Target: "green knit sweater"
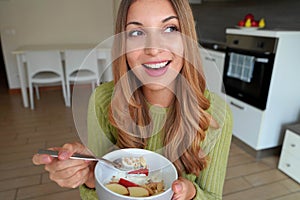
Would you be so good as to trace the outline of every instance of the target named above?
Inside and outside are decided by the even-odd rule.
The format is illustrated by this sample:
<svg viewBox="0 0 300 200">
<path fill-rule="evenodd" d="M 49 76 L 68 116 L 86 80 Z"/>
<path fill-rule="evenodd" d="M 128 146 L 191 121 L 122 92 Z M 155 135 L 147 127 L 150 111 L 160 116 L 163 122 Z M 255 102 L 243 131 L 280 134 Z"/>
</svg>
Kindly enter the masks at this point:
<svg viewBox="0 0 300 200">
<path fill-rule="evenodd" d="M 203 170 L 198 177 L 193 174 L 189 174 L 183 173 L 183 176 L 193 183 L 197 191 L 194 199 L 198 200 L 213 199 L 222 199 L 222 194 L 230 145 L 232 133 L 232 118 L 230 110 L 225 101 L 220 98 L 216 95 L 206 91 L 205 95 L 209 100 L 211 104 L 208 111 L 221 127 L 217 129 L 209 128 L 206 132 L 206 138 L 200 145 L 204 152 L 208 153 L 209 160 L 208 167 Z M 108 109 L 111 99 L 114 87 L 113 81 L 101 85 L 97 88 L 90 98 L 88 114 L 88 147 L 98 156 L 104 155 L 111 146 L 116 142 L 117 134 L 115 128 L 108 122 Z M 161 133 L 159 133 L 152 136 L 148 141 L 146 149 L 154 151 L 158 151 L 162 148 Z M 79 187 L 80 191 L 81 197 L 84 200 L 97 200 L 98 198 L 94 189 L 89 189 L 83 185 Z M 164 120 L 165 112 L 157 107 L 153 107 L 155 108 L 150 110 L 155 125 Z"/>
</svg>

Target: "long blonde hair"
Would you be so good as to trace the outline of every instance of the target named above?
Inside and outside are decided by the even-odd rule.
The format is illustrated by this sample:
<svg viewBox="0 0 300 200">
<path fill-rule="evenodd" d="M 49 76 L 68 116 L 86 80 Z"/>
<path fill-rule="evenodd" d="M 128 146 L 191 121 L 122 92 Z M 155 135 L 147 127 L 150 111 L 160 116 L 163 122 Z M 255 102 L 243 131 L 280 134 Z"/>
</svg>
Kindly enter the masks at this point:
<svg viewBox="0 0 300 200">
<path fill-rule="evenodd" d="M 180 24 L 180 29 L 182 34 L 191 39 L 184 41 L 184 53 L 183 58 L 189 58 L 184 60 L 183 66 L 181 74 L 185 81 L 178 79 L 176 87 L 176 97 L 168 114 L 164 128 L 164 135 L 163 142 L 165 149 L 163 153 L 168 159 L 172 160 L 179 174 L 183 172 L 197 175 L 207 166 L 207 158 L 202 151 L 200 144 L 205 138 L 205 132 L 208 128 L 210 123 L 210 115 L 205 111 L 210 107 L 210 102 L 205 98 L 204 93 L 206 86 L 205 78 L 202 69 L 200 55 L 197 43 L 197 37 L 195 29 L 194 20 L 191 9 L 187 0 L 169 0 L 177 14 Z M 138 86 L 141 84 L 136 77 L 124 78 L 129 69 L 126 59 L 125 50 L 125 37 L 118 37 L 114 42 L 112 57 L 117 58 L 113 62 L 114 83 L 119 86 L 114 95 L 110 108 L 109 119 L 112 125 L 116 127 L 118 133 L 117 144 L 119 148 L 128 148 L 132 147 L 141 148 L 145 148 L 147 144 L 147 138 L 149 133 L 143 127 L 147 126 L 150 122 L 149 112 L 147 104 L 143 96 L 142 89 Z M 125 31 L 126 27 L 126 20 L 129 8 L 135 0 L 122 0 L 116 22 L 115 35 Z M 122 121 L 123 117 L 130 115 L 136 126 L 126 124 L 126 120 Z M 119 126 L 121 124 L 127 126 L 126 131 Z M 182 113 L 188 113 L 186 117 L 182 117 Z M 190 89 L 185 88 L 187 83 Z"/>
</svg>

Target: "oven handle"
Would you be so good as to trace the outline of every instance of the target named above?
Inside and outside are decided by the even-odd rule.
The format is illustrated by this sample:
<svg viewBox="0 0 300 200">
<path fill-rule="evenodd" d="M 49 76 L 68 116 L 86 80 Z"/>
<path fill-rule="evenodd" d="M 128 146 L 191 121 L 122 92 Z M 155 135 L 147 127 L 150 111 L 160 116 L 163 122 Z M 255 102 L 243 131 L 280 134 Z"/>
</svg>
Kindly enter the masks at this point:
<svg viewBox="0 0 300 200">
<path fill-rule="evenodd" d="M 255 58 L 255 61 L 261 63 L 268 63 L 269 61 L 269 59 L 267 58 Z"/>
<path fill-rule="evenodd" d="M 209 61 L 216 62 L 216 59 L 205 56 L 205 60 Z"/>
<path fill-rule="evenodd" d="M 269 61 L 269 59 L 267 58 L 256 58 L 255 56 L 255 62 L 264 63 L 268 63 Z M 206 57 L 204 58 L 207 60 L 212 60 L 210 58 Z M 229 52 L 229 57 L 231 54 L 231 52 Z M 215 61 L 214 59 L 213 61 Z"/>
<path fill-rule="evenodd" d="M 238 108 L 239 109 L 243 110 L 246 109 L 242 106 L 235 103 L 231 101 L 230 100 L 230 104 L 233 106 Z"/>
</svg>

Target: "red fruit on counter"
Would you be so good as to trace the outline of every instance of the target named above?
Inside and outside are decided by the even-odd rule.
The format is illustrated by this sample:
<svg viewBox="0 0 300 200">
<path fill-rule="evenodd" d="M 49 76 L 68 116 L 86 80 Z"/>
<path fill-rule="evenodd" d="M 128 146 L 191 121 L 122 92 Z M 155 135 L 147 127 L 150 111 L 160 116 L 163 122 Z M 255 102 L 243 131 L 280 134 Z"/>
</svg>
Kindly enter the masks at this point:
<svg viewBox="0 0 300 200">
<path fill-rule="evenodd" d="M 126 187 L 135 187 L 139 186 L 139 185 L 130 181 L 123 178 L 120 178 L 118 183 L 121 185 L 125 186 Z"/>
<path fill-rule="evenodd" d="M 254 15 L 251 13 L 247 13 L 249 14 L 245 15 L 244 20 L 245 22 L 248 18 L 249 19 L 252 21 L 254 20 Z"/>
<path fill-rule="evenodd" d="M 251 27 L 258 27 L 259 23 L 258 21 L 254 20 L 251 22 Z"/>
<path fill-rule="evenodd" d="M 240 20 L 238 23 L 238 26 L 242 26 L 241 27 L 245 26 L 245 21 L 244 20 Z"/>
</svg>

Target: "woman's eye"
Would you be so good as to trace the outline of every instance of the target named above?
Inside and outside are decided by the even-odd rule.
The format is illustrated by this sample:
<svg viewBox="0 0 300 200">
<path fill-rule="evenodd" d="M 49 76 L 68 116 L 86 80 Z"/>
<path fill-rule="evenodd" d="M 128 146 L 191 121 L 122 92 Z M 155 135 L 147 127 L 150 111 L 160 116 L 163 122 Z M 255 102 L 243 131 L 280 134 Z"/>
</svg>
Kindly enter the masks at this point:
<svg viewBox="0 0 300 200">
<path fill-rule="evenodd" d="M 128 36 L 131 37 L 135 37 L 144 35 L 143 31 L 137 30 L 131 30 L 133 31 L 129 31 Z"/>
<path fill-rule="evenodd" d="M 178 31 L 178 28 L 175 26 L 171 26 L 167 27 L 164 31 L 164 32 L 169 33 L 170 32 L 174 32 Z"/>
</svg>

